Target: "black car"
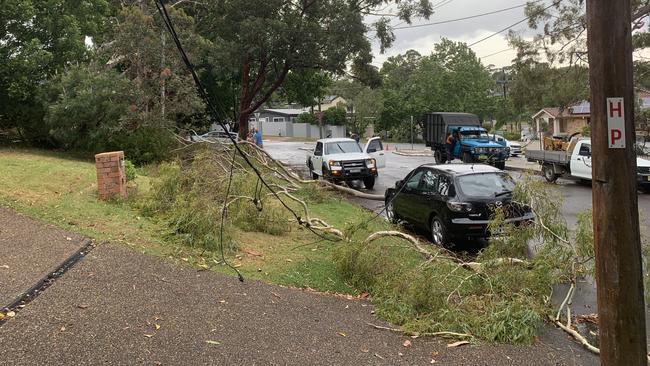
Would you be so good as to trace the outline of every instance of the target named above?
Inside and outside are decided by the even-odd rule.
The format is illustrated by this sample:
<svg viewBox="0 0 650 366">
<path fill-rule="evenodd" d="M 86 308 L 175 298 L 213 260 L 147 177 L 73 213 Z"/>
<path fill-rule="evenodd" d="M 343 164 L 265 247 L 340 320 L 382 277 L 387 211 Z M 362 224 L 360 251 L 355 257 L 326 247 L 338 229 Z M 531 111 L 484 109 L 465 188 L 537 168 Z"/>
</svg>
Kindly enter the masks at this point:
<svg viewBox="0 0 650 366">
<path fill-rule="evenodd" d="M 535 217 L 529 208 L 512 202 L 512 192 L 516 184 L 507 173 L 491 166 L 479 164 L 435 164 L 421 166 L 412 171 L 402 180 L 396 182 L 395 188 L 388 188 L 385 195 L 386 211 L 388 218 L 395 222 L 402 220 L 430 231 L 432 241 L 439 245 L 447 245 L 458 239 L 476 239 L 489 237 L 488 224 L 496 208 L 502 208 L 508 223 L 528 223 Z"/>
</svg>

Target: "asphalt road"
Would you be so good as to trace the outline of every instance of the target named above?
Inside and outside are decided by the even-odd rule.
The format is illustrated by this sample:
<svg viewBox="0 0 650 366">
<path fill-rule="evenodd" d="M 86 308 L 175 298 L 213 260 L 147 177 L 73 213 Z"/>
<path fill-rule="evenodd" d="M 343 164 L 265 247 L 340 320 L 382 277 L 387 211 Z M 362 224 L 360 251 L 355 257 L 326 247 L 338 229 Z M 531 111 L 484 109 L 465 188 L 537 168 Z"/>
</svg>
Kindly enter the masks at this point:
<svg viewBox="0 0 650 366">
<path fill-rule="evenodd" d="M 387 154 L 386 167 L 380 170 L 374 189 L 368 193 L 384 195 L 385 189 L 394 185 L 395 181 L 403 178 L 408 172 L 422 164 L 435 162 L 433 157 L 409 156 L 398 155 L 393 153 L 393 146 L 389 143 L 390 150 Z M 576 223 L 578 214 L 592 207 L 592 197 L 591 187 L 571 180 L 559 179 L 553 186 L 557 188 L 557 192 L 564 202 L 562 211 L 570 227 Z M 306 158 L 310 149 L 314 147 L 315 142 L 279 142 L 265 141 L 264 147 L 273 157 L 298 170 L 306 171 Z M 641 214 L 641 227 L 642 233 L 650 234 L 650 194 L 639 193 L 639 207 Z M 380 210 L 383 206 L 382 202 L 359 199 L 354 200 L 362 205 L 374 211 Z M 365 191 L 362 183 L 353 184 L 355 188 Z M 521 179 L 521 173 L 511 172 L 512 176 L 516 179 Z M 414 149 L 424 149 L 423 145 L 416 144 Z M 399 144 L 404 148 L 410 148 L 410 144 Z M 522 157 L 510 159 L 525 159 Z"/>
</svg>

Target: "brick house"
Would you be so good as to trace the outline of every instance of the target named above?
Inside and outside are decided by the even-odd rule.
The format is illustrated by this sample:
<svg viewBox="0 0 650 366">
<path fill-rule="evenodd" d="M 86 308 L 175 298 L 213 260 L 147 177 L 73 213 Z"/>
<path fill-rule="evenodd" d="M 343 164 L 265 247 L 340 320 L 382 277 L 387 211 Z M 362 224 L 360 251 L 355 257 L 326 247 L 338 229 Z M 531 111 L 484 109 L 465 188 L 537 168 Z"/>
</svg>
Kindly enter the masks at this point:
<svg viewBox="0 0 650 366">
<path fill-rule="evenodd" d="M 573 106 L 563 109 L 556 107 L 550 107 L 544 108 L 532 116 L 536 136 L 545 135 L 550 135 L 554 136 L 563 135 L 569 135 L 583 131 L 583 127 L 588 126 L 590 122 L 590 107 L 589 102 L 585 101 Z"/>
</svg>

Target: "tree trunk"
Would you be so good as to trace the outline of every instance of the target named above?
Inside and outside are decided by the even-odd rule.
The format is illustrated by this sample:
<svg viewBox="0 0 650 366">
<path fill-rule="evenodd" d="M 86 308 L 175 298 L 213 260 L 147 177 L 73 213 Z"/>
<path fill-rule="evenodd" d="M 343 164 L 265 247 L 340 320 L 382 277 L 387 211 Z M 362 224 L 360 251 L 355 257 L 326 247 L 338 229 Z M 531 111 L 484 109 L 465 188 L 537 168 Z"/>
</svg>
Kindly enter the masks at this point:
<svg viewBox="0 0 650 366">
<path fill-rule="evenodd" d="M 238 132 L 240 139 L 245 140 L 246 140 L 248 135 L 249 129 L 248 122 L 250 115 L 242 112 L 240 110 L 238 126 L 239 128 Z"/>
</svg>

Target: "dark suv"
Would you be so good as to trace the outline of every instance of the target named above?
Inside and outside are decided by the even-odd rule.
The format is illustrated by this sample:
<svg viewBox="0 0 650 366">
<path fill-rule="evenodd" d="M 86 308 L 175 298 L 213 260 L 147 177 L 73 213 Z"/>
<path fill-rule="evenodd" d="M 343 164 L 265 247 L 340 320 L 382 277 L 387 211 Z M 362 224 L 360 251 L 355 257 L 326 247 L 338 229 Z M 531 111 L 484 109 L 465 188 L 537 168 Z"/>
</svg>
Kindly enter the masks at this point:
<svg viewBox="0 0 650 366">
<path fill-rule="evenodd" d="M 433 243 L 440 245 L 447 245 L 457 239 L 476 239 L 489 237 L 488 224 L 496 208 L 502 208 L 508 223 L 520 223 L 529 222 L 535 218 L 529 207 L 512 202 L 512 191 L 515 185 L 514 181 L 507 173 L 490 166 L 479 164 L 449 164 L 435 165 L 422 165 L 411 172 L 402 180 L 396 182 L 395 187 L 387 189 L 385 194 L 386 212 L 389 218 L 395 222 L 402 220 L 430 231 Z"/>
</svg>

